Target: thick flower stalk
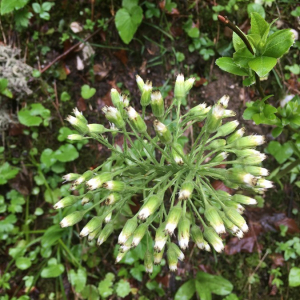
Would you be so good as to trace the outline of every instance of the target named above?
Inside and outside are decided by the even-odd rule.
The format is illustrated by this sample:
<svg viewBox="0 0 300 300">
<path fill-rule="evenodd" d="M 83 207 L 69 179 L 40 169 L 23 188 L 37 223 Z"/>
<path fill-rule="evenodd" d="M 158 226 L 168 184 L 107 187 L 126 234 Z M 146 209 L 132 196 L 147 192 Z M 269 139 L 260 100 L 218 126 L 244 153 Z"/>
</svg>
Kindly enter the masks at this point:
<svg viewBox="0 0 300 300">
<path fill-rule="evenodd" d="M 184 80 L 183 75 L 179 75 L 175 83 L 174 98 L 170 107 L 166 107 L 161 93 L 153 87 L 151 82 L 144 83 L 143 79 L 137 75 L 137 82 L 141 95 L 142 114 L 130 105 L 128 98 L 120 94 L 114 88 L 111 93 L 113 107 L 104 107 L 103 112 L 110 124 L 108 128 L 101 124 L 89 124 L 83 115 L 75 108 L 74 115 L 66 118 L 78 132 L 69 139 L 93 139 L 107 147 L 111 152 L 111 156 L 101 165 L 82 174 L 68 174 L 63 177 L 65 181 L 72 182 L 71 190 L 85 190 L 82 196 L 67 196 L 53 206 L 57 209 L 81 203 L 84 207 L 69 214 L 61 222 L 62 227 L 71 226 L 85 219 L 85 215 L 92 216 L 80 233 L 82 237 L 87 235 L 89 240 L 96 239 L 99 246 L 103 244 L 113 232 L 118 232 L 119 253 L 115 262 L 121 261 L 128 251 L 146 239 L 145 267 L 148 272 L 152 272 L 153 264 L 159 264 L 165 255 L 171 270 L 175 272 L 179 260 L 184 260 L 184 250 L 188 249 L 192 240 L 200 250 L 223 252 L 224 245 L 220 234 L 228 232 L 241 238 L 249 229 L 243 215 L 244 205 L 255 205 L 257 200 L 249 195 L 263 192 L 272 186 L 271 182 L 263 178 L 268 175 L 268 171 L 260 166 L 266 156 L 254 149 L 264 143 L 264 137 L 256 135 L 244 136 L 245 132 L 244 128 L 238 129 L 239 121 L 226 122 L 226 118 L 234 116 L 234 112 L 227 109 L 229 97 L 225 95 L 211 107 L 201 103 L 183 114 L 180 105 L 194 84 L 194 78 Z M 234 195 L 213 188 L 211 180 L 221 180 L 227 186 L 236 191 Z M 131 213 L 130 205 L 132 196 L 138 196 L 142 200 L 137 214 Z M 124 141 L 123 147 L 114 144 L 115 135 L 123 135 Z M 190 138 L 190 142 L 183 144 L 181 137 L 185 136 L 193 131 L 197 135 Z M 128 218 L 122 228 L 118 228 L 120 219 Z M 199 133 L 199 127 L 189 130 L 199 122 L 204 122 Z M 150 127 L 144 117 L 149 112 Z M 247 195 L 243 195 L 241 191 L 246 191 Z"/>
</svg>

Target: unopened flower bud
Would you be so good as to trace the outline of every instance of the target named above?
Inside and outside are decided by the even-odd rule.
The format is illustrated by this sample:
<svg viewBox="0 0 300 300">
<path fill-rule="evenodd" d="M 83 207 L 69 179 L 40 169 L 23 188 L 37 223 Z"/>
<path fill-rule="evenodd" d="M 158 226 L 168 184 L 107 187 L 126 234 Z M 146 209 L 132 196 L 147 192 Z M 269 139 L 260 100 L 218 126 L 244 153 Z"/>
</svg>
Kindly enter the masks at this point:
<svg viewBox="0 0 300 300">
<path fill-rule="evenodd" d="M 102 228 L 101 226 L 99 227 L 88 235 L 88 240 L 89 242 L 98 237 Z"/>
<path fill-rule="evenodd" d="M 204 116 L 204 119 L 205 117 L 210 110 L 211 108 L 210 106 L 208 107 L 207 108 L 205 103 L 201 103 L 203 104 L 200 104 L 194 107 L 189 110 L 189 114 L 193 115 L 194 116 Z M 198 121 L 198 118 L 197 119 Z"/>
<path fill-rule="evenodd" d="M 138 245 L 144 236 L 148 228 L 148 224 L 144 223 L 144 224 L 139 225 L 135 231 L 134 231 L 133 235 L 132 246 L 135 247 Z"/>
<path fill-rule="evenodd" d="M 191 198 L 194 189 L 194 185 L 193 181 L 188 181 L 190 180 L 186 181 L 181 185 L 181 187 L 179 193 L 179 200 L 185 200 Z"/>
<path fill-rule="evenodd" d="M 243 138 L 243 136 L 245 132 L 245 128 L 241 128 L 239 129 L 233 133 L 228 137 L 227 136 L 226 142 L 227 140 L 227 144 L 230 144 L 238 139 L 240 139 L 242 136 Z"/>
<path fill-rule="evenodd" d="M 80 235 L 82 237 L 89 235 L 92 232 L 98 228 L 101 227 L 102 223 L 102 215 L 101 217 L 97 216 L 99 217 L 94 217 L 87 223 L 85 227 L 81 230 Z"/>
<path fill-rule="evenodd" d="M 184 151 L 182 145 L 178 143 L 174 143 L 173 147 L 171 149 L 171 153 L 173 158 L 178 165 L 183 165 L 184 163 L 183 158 L 181 158 L 185 156 Z"/>
<path fill-rule="evenodd" d="M 223 114 L 222 119 L 230 117 L 232 117 L 236 116 L 236 113 L 234 111 L 225 109 Z"/>
<path fill-rule="evenodd" d="M 143 133 L 147 131 L 147 126 L 144 121 L 141 117 L 135 110 L 134 108 L 130 106 L 131 107 L 126 108 L 126 109 L 128 116 L 128 117 L 131 122 L 131 123 L 136 130 L 140 133 Z"/>
<path fill-rule="evenodd" d="M 145 254 L 144 261 L 145 268 L 146 272 L 151 274 L 153 271 L 153 255 L 148 249 Z"/>
<path fill-rule="evenodd" d="M 199 249 L 205 249 L 205 240 L 204 240 L 202 232 L 200 228 L 195 224 L 191 226 L 191 235 L 193 240 Z"/>
<path fill-rule="evenodd" d="M 118 243 L 122 245 L 123 244 L 124 244 L 133 233 L 135 230 L 137 226 L 137 219 L 136 217 L 132 217 L 134 218 L 129 219 L 125 224 L 122 231 L 121 232 L 118 238 Z"/>
<path fill-rule="evenodd" d="M 239 163 L 242 164 L 253 165 L 257 165 L 261 163 L 265 158 L 266 160 L 266 155 L 261 153 L 257 154 L 259 155 L 251 155 L 244 157 L 238 158 Z"/>
<path fill-rule="evenodd" d="M 231 144 L 238 149 L 241 149 L 255 147 L 261 145 L 265 142 L 265 140 L 264 136 L 258 135 L 252 135 L 254 136 L 250 136 L 242 137 L 236 140 Z"/>
<path fill-rule="evenodd" d="M 259 167 L 253 166 L 244 166 L 243 169 L 247 172 L 255 176 L 267 176 L 269 175 L 269 171 L 267 169 Z"/>
<path fill-rule="evenodd" d="M 257 180 L 254 176 L 249 173 L 247 173 L 240 169 L 236 169 L 232 168 L 227 170 L 227 179 L 231 181 L 238 184 L 244 184 L 248 186 L 255 186 Z"/>
<path fill-rule="evenodd" d="M 117 108 L 113 107 L 104 107 L 102 110 L 104 113 L 107 120 L 112 123 L 118 128 L 123 128 L 125 125 L 125 123 L 122 117 L 120 112 L 119 112 Z"/>
<path fill-rule="evenodd" d="M 111 220 L 112 216 L 112 212 L 108 213 L 105 217 L 104 221 L 106 222 L 104 223 L 109 223 Z"/>
<path fill-rule="evenodd" d="M 157 265 L 161 263 L 163 256 L 164 252 L 164 248 L 159 252 L 154 252 L 154 264 Z"/>
<path fill-rule="evenodd" d="M 190 235 L 190 220 L 187 218 L 185 217 L 181 219 L 178 225 L 178 243 L 181 249 L 185 250 L 188 246 Z"/>
<path fill-rule="evenodd" d="M 163 117 L 164 113 L 164 101 L 160 92 L 158 91 L 154 91 L 151 95 L 151 106 L 153 114 L 155 117 L 159 118 Z"/>
<path fill-rule="evenodd" d="M 205 208 L 204 215 L 206 219 L 209 223 L 215 230 L 218 234 L 224 233 L 226 232 L 223 221 L 222 220 L 216 208 L 210 205 L 206 202 L 205 204 Z"/>
<path fill-rule="evenodd" d="M 144 220 L 154 213 L 160 205 L 162 200 L 159 196 L 155 195 L 153 195 L 148 198 L 148 199 L 143 205 L 140 210 L 138 214 L 138 218 L 142 220 Z"/>
<path fill-rule="evenodd" d="M 228 104 L 230 97 L 227 95 L 222 96 L 219 100 L 218 103 L 218 104 L 223 106 L 225 108 L 229 107 L 228 106 Z"/>
<path fill-rule="evenodd" d="M 195 78 L 192 77 L 192 78 L 187 79 L 184 83 L 185 94 L 187 94 L 192 88 L 194 86 Z"/>
<path fill-rule="evenodd" d="M 271 188 L 273 187 L 273 183 L 271 181 L 261 178 L 259 178 L 256 185 L 257 188 Z"/>
<path fill-rule="evenodd" d="M 224 204 L 228 207 L 235 209 L 239 214 L 243 214 L 245 209 L 242 205 L 234 201 L 230 201 L 232 200 L 228 201 L 224 201 Z"/>
<path fill-rule="evenodd" d="M 68 139 L 70 140 L 77 141 L 85 140 L 86 138 L 81 135 L 77 134 L 70 134 L 72 135 L 68 135 Z"/>
<path fill-rule="evenodd" d="M 224 207 L 223 209 L 226 215 L 229 219 L 232 222 L 244 232 L 246 232 L 248 231 L 248 227 L 245 220 L 234 208 L 228 207 Z"/>
<path fill-rule="evenodd" d="M 119 192 L 124 191 L 124 190 L 126 186 L 124 182 L 122 181 L 105 181 L 107 182 L 103 183 L 102 187 L 110 191 L 117 192 Z"/>
<path fill-rule="evenodd" d="M 117 90 L 113 88 L 112 90 L 111 88 L 111 99 L 113 104 L 116 108 L 120 108 L 121 100 L 121 96 Z"/>
<path fill-rule="evenodd" d="M 86 122 L 85 118 L 81 115 L 84 119 L 84 121 L 82 118 L 74 117 L 69 115 L 66 119 L 74 128 L 82 134 L 86 134 L 88 131 L 87 123 Z"/>
<path fill-rule="evenodd" d="M 76 211 L 68 215 L 64 218 L 63 219 L 60 223 L 60 225 L 62 228 L 71 226 L 81 221 L 84 215 L 84 211 Z"/>
<path fill-rule="evenodd" d="M 93 175 L 93 171 L 87 170 L 89 171 L 87 171 L 81 175 L 75 180 L 74 185 L 77 185 L 75 186 L 79 185 L 84 182 L 90 179 Z"/>
<path fill-rule="evenodd" d="M 118 252 L 115 262 L 116 264 L 120 262 L 124 257 L 126 254 L 126 252 L 122 253 L 124 252 Z"/>
<path fill-rule="evenodd" d="M 136 75 L 136 81 L 139 89 L 141 93 L 143 92 L 145 83 L 144 82 L 142 78 L 138 75 Z"/>
<path fill-rule="evenodd" d="M 170 211 L 167 217 L 165 231 L 170 235 L 172 235 L 174 232 L 175 228 L 176 228 L 181 217 L 182 211 L 182 209 L 180 205 L 175 205 Z"/>
<path fill-rule="evenodd" d="M 98 238 L 97 243 L 99 246 L 105 242 L 111 234 L 112 233 L 114 228 L 112 222 L 108 222 L 110 223 L 107 223 L 100 233 Z"/>
<path fill-rule="evenodd" d="M 84 205 L 88 203 L 92 200 L 94 195 L 93 194 L 92 192 L 89 192 L 85 194 L 81 201 L 81 204 Z"/>
<path fill-rule="evenodd" d="M 114 192 L 110 194 L 109 194 L 105 202 L 106 205 L 111 205 L 117 202 L 121 199 L 121 195 L 118 193 Z"/>
<path fill-rule="evenodd" d="M 205 125 L 205 130 L 209 133 L 213 133 L 221 126 L 222 122 L 222 117 L 224 113 L 224 107 L 221 105 L 218 104 L 214 105 L 207 115 L 207 119 Z"/>
<path fill-rule="evenodd" d="M 141 105 L 144 107 L 149 105 L 151 101 L 152 86 L 152 82 L 146 81 L 146 83 L 144 84 L 142 93 L 141 98 Z"/>
<path fill-rule="evenodd" d="M 173 143 L 172 142 L 172 135 L 167 126 L 157 120 L 155 120 L 153 124 L 154 126 L 154 128 L 158 136 L 162 143 L 167 144 Z"/>
<path fill-rule="evenodd" d="M 253 205 L 257 204 L 257 203 L 256 199 L 246 196 L 240 194 L 236 194 L 232 196 L 232 200 L 239 203 L 247 205 Z"/>
<path fill-rule="evenodd" d="M 106 129 L 103 125 L 99 124 L 88 124 L 89 132 L 95 134 L 101 134 L 105 132 L 106 130 Z"/>
<path fill-rule="evenodd" d="M 174 91 L 174 96 L 177 100 L 179 99 L 183 99 L 185 96 L 186 95 L 185 90 L 185 85 L 184 78 L 183 74 L 179 74 L 176 79 Z"/>
<path fill-rule="evenodd" d="M 183 261 L 185 257 L 183 253 L 178 246 L 174 243 L 169 243 L 168 246 L 169 250 L 171 247 L 175 252 L 177 256 L 178 259 L 182 261 Z"/>
<path fill-rule="evenodd" d="M 208 151 L 209 150 L 215 150 L 220 148 L 226 145 L 226 140 L 224 139 L 217 139 L 213 141 L 207 146 Z"/>
<path fill-rule="evenodd" d="M 226 152 L 222 152 L 218 154 L 209 161 L 209 163 L 215 163 L 224 161 L 228 156 L 228 153 Z"/>
<path fill-rule="evenodd" d="M 86 119 L 83 115 L 82 112 L 79 111 L 78 108 L 74 108 L 73 111 L 74 114 L 76 118 L 77 118 L 81 121 L 86 124 L 88 123 Z"/>
<path fill-rule="evenodd" d="M 58 209 L 73 205 L 74 204 L 78 201 L 79 197 L 78 196 L 70 195 L 68 196 L 67 196 L 63 198 L 54 205 L 54 209 Z"/>
<path fill-rule="evenodd" d="M 94 177 L 86 182 L 87 187 L 91 190 L 94 190 L 99 188 L 106 182 L 110 180 L 111 180 L 112 176 L 110 172 L 104 172 Z"/>
<path fill-rule="evenodd" d="M 225 136 L 230 134 L 236 129 L 239 124 L 239 122 L 237 121 L 233 121 L 229 122 L 219 127 L 216 134 L 218 135 L 216 136 Z"/>
<path fill-rule="evenodd" d="M 206 227 L 204 231 L 204 236 L 205 238 L 215 250 L 217 252 L 222 252 L 224 248 L 224 246 L 221 238 L 220 238 L 212 227 Z"/>
<path fill-rule="evenodd" d="M 224 212 L 219 211 L 219 213 L 223 221 L 225 226 L 230 232 L 235 233 L 239 231 L 239 228 L 228 219 L 224 213 Z"/>
<path fill-rule="evenodd" d="M 122 244 L 119 251 L 124 253 L 125 252 L 129 251 L 133 246 L 132 247 L 133 240 L 133 236 L 130 236 L 124 244 Z"/>
<path fill-rule="evenodd" d="M 70 173 L 65 175 L 61 178 L 65 181 L 73 181 L 77 179 L 80 175 L 81 174 L 74 173 Z"/>
<path fill-rule="evenodd" d="M 177 270 L 178 258 L 178 257 L 175 251 L 172 247 L 169 247 L 167 251 L 167 255 L 168 263 L 170 271 L 175 272 Z"/>
<path fill-rule="evenodd" d="M 155 251 L 160 252 L 161 252 L 165 245 L 168 238 L 168 237 L 165 232 L 165 223 L 162 223 L 158 229 L 156 231 L 155 238 L 155 242 L 154 247 Z"/>
<path fill-rule="evenodd" d="M 123 108 L 125 108 L 129 106 L 129 100 L 127 95 L 122 95 L 121 98 L 121 103 Z"/>
</svg>

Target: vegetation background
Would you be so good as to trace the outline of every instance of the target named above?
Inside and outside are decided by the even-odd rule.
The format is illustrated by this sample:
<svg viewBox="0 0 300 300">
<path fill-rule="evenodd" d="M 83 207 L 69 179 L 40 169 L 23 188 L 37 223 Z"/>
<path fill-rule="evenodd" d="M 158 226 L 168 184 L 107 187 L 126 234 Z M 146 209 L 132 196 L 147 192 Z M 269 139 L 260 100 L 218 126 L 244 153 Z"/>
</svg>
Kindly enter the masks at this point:
<svg viewBox="0 0 300 300">
<path fill-rule="evenodd" d="M 111 1 L 89 0 L 75 1 L 1 0 L 0 75 L 0 132 L 2 144 L 0 148 L 0 300 L 55 299 L 174 299 L 178 300 L 199 299 L 283 299 L 298 300 L 300 292 L 300 220 L 299 215 L 300 173 L 300 122 L 299 73 L 300 43 L 297 38 L 300 27 L 300 7 L 298 1 L 289 0 L 229 1 L 141 1 L 135 0 Z M 250 230 L 241 240 L 225 234 L 226 246 L 223 254 L 200 252 L 191 243 L 186 259 L 178 265 L 178 272 L 172 274 L 165 265 L 155 267 L 151 275 L 145 274 L 143 244 L 128 254 L 121 264 L 115 265 L 117 235 L 100 247 L 84 238 L 79 238 L 79 226 L 62 229 L 58 224 L 66 213 L 54 210 L 53 205 L 59 199 L 70 194 L 69 184 L 62 184 L 62 175 L 72 172 L 81 173 L 88 169 L 92 170 L 111 155 L 107 149 L 93 142 L 67 140 L 68 135 L 76 132 L 64 121 L 73 108 L 77 107 L 91 123 L 106 123 L 101 110 L 106 105 L 111 105 L 110 93 L 111 87 L 127 93 L 135 107 L 139 107 L 139 95 L 135 80 L 137 74 L 160 88 L 167 106 L 171 103 L 173 96 L 173 84 L 179 72 L 197 79 L 185 105 L 187 109 L 205 101 L 211 105 L 226 93 L 231 97 L 229 108 L 235 111 L 239 120 L 246 125 L 247 132 L 266 135 L 268 141 L 262 151 L 269 155 L 264 164 L 271 172 L 270 179 L 275 182 L 275 187 L 258 200 L 258 206 L 246 209 L 245 214 Z M 263 100 L 254 85 L 248 87 L 243 78 L 223 72 L 215 63 L 219 57 L 231 57 L 234 52 L 231 29 L 218 22 L 218 14 L 226 16 L 246 34 L 250 27 L 250 15 L 256 11 L 271 24 L 273 30 L 292 28 L 296 39 L 288 54 L 284 55 L 261 84 L 265 94 L 273 97 Z M 222 182 L 214 181 L 213 188 L 230 191 Z M 122 140 L 116 139 L 116 143 L 122 144 Z M 133 206 L 132 210 L 137 211 L 139 207 Z"/>
</svg>

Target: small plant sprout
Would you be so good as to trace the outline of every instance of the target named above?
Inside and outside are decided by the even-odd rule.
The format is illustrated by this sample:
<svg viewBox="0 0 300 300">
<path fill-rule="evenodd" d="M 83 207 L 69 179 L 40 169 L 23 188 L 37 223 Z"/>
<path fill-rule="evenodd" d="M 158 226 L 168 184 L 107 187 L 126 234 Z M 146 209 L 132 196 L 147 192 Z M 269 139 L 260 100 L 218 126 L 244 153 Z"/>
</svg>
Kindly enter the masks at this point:
<svg viewBox="0 0 300 300">
<path fill-rule="evenodd" d="M 81 231 L 80 236 L 88 236 L 88 240 L 97 239 L 97 245 L 103 244 L 113 232 L 118 232 L 119 253 L 117 254 L 116 263 L 121 261 L 128 251 L 142 243 L 146 243 L 145 270 L 151 274 L 154 264 L 160 264 L 165 252 L 170 271 L 176 271 L 179 260 L 184 260 L 183 251 L 187 250 L 193 241 L 200 250 L 222 252 L 224 245 L 220 234 L 228 232 L 240 238 L 249 229 L 243 215 L 244 205 L 256 205 L 254 195 L 272 187 L 272 183 L 264 178 L 269 172 L 260 165 L 266 156 L 255 149 L 266 141 L 263 136 L 255 135 L 245 136 L 245 128 L 239 128 L 239 121 L 226 122 L 226 118 L 234 116 L 234 112 L 228 110 L 229 96 L 224 96 L 211 106 L 201 103 L 184 113 L 181 103 L 186 103 L 185 98 L 194 84 L 194 78 L 186 80 L 181 73 L 175 81 L 174 98 L 170 107 L 166 107 L 162 94 L 148 81 L 144 81 L 140 76 L 136 77 L 138 87 L 141 94 L 141 110 L 130 106 L 127 98 L 114 89 L 110 90 L 113 107 L 104 107 L 103 112 L 107 120 L 106 124 L 89 124 L 80 111 L 74 109 L 74 116 L 70 116 L 66 119 L 79 132 L 69 138 L 74 140 L 93 139 L 107 147 L 111 154 L 108 160 L 101 165 L 80 175 L 71 173 L 64 176 L 64 180 L 72 183 L 71 191 L 80 188 L 86 192 L 80 196 L 67 196 L 54 205 L 58 209 L 78 203 L 88 203 L 88 209 L 76 211 L 65 217 L 61 222 L 62 227 L 72 226 L 94 211 L 95 215 Z M 225 185 L 235 190 L 233 195 L 213 188 L 212 180 L 223 181 Z M 183 146 L 180 139 L 188 132 L 194 132 L 195 136 Z M 123 136 L 123 146 L 113 143 L 117 135 Z M 188 130 L 199 122 L 204 122 L 201 131 L 197 125 L 193 130 Z M 130 206 L 135 200 L 136 208 L 131 212 Z"/>
</svg>

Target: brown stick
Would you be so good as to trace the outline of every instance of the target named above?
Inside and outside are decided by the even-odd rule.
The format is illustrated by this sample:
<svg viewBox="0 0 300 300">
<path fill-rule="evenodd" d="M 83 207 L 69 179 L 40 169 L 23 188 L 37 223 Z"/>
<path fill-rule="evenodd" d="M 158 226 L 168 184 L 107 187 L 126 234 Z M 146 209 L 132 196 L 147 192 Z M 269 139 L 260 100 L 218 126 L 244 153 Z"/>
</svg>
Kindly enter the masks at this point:
<svg viewBox="0 0 300 300">
<path fill-rule="evenodd" d="M 98 28 L 96 31 L 82 41 L 79 42 L 74 45 L 62 54 L 57 57 L 50 63 L 44 68 L 41 71 L 41 73 L 45 72 L 47 70 L 54 64 L 58 61 L 65 57 L 68 54 L 78 47 L 83 43 L 87 41 L 92 37 L 98 33 L 101 29 L 102 28 Z"/>
</svg>

